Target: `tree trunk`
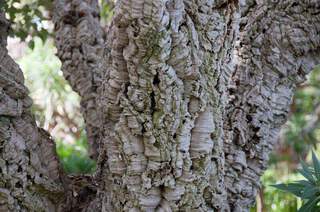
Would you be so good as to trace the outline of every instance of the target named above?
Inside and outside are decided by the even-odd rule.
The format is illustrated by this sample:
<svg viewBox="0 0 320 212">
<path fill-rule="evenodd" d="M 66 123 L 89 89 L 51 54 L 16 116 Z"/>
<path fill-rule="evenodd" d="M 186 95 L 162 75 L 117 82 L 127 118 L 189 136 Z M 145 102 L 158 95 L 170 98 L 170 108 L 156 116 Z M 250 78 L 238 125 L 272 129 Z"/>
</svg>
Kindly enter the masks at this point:
<svg viewBox="0 0 320 212">
<path fill-rule="evenodd" d="M 64 189 L 60 180 L 58 162 L 55 153 L 54 144 L 47 132 L 37 127 L 34 119 L 31 113 L 32 100 L 28 97 L 28 89 L 23 85 L 24 81 L 23 75 L 17 64 L 9 57 L 6 48 L 7 40 L 7 33 L 9 29 L 9 23 L 5 20 L 4 13 L 0 12 L 0 17 L 0 211 L 57 211 L 59 208 L 59 203 L 63 200 L 62 196 Z"/>
<path fill-rule="evenodd" d="M 268 156 L 276 140 L 281 126 L 286 120 L 290 103 L 296 84 L 302 82 L 306 74 L 320 61 L 319 53 L 320 35 L 320 4 L 317 0 L 292 1 L 216 0 L 117 0 L 114 17 L 107 31 L 100 27 L 98 0 L 55 0 L 54 17 L 58 55 L 62 62 L 64 75 L 74 89 L 82 97 L 81 104 L 93 157 L 98 159 L 98 169 L 93 176 L 68 177 L 69 186 L 61 197 L 64 202 L 55 201 L 58 191 L 47 198 L 42 193 L 44 189 L 31 193 L 36 197 L 41 196 L 40 205 L 47 203 L 66 211 L 247 211 L 254 202 L 259 186 L 259 179 L 266 167 Z M 10 97 L 11 92 L 4 88 L 6 105 L 12 104 L 19 105 L 19 100 L 27 96 Z M 28 107 L 24 105 L 18 114 L 18 108 L 5 117 L 10 120 L 21 119 Z M 22 86 L 16 75 L 12 84 L 8 74 L 3 82 L 13 86 Z M 17 202 L 14 206 L 23 208 L 25 204 L 18 196 L 10 195 Z M 1 143 L 12 145 L 16 139 L 8 139 Z M 11 71 L 10 67 L 3 59 L 0 65 Z M 9 182 L 13 181 L 17 173 L 9 175 Z M 12 207 L 9 198 L 3 205 Z M 10 193 L 15 188 L 4 186 Z M 30 151 L 28 145 L 22 152 Z M 4 134 L 0 134 L 1 139 L 6 138 Z M 29 164 L 22 166 L 25 171 Z M 0 159 L 8 161 L 3 155 Z M 26 135 L 23 130 L 20 135 Z M 18 191 L 26 192 L 23 188 Z M 65 177 L 60 181 L 65 182 Z"/>
</svg>

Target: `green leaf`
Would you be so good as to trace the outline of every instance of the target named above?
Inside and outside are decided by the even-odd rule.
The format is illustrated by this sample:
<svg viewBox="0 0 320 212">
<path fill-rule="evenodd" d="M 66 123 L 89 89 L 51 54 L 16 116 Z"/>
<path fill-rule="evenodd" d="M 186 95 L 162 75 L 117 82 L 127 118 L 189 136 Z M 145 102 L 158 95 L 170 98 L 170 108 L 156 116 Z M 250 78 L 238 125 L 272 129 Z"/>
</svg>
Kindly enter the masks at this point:
<svg viewBox="0 0 320 212">
<path fill-rule="evenodd" d="M 312 153 L 312 158 L 315 174 L 315 175 L 317 179 L 317 181 L 320 181 L 320 162 L 316 155 L 315 154 L 313 150 Z"/>
<path fill-rule="evenodd" d="M 38 35 L 42 41 L 44 44 L 46 40 L 47 39 L 49 34 L 47 30 L 43 29 L 41 29 L 38 33 Z"/>
<path fill-rule="evenodd" d="M 35 44 L 34 40 L 30 40 L 28 44 L 28 46 L 30 49 L 34 49 L 35 45 Z"/>
<path fill-rule="evenodd" d="M 295 183 L 301 184 L 305 186 L 315 186 L 313 184 L 306 180 L 297 180 L 299 181 L 295 181 Z"/>
<path fill-rule="evenodd" d="M 297 183 L 296 182 L 294 183 L 282 184 L 270 185 L 280 190 L 292 193 L 293 194 L 296 196 L 301 197 L 303 196 L 303 192 L 304 186 L 303 184 Z"/>
<path fill-rule="evenodd" d="M 305 162 L 301 160 L 300 162 L 302 166 L 302 169 L 297 170 L 309 181 L 313 184 L 316 184 L 315 181 L 314 177 L 311 172 L 308 166 Z"/>
<path fill-rule="evenodd" d="M 319 208 L 317 206 L 318 201 L 319 203 L 320 197 L 315 197 L 311 199 L 304 204 L 302 206 L 298 211 L 299 212 L 309 212 L 318 211 L 315 209 Z"/>
<path fill-rule="evenodd" d="M 312 199 L 313 197 L 317 197 L 317 195 L 319 192 L 319 188 L 315 186 L 308 186 L 304 188 L 302 192 L 304 194 L 300 197 L 303 199 Z"/>
</svg>

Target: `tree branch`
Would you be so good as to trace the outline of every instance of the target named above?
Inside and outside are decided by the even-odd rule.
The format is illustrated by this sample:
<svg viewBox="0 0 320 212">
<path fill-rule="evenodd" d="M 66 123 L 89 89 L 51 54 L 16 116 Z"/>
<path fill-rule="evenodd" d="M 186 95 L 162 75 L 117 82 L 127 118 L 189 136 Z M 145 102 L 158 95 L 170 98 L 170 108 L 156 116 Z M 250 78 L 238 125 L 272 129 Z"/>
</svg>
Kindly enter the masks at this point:
<svg viewBox="0 0 320 212">
<path fill-rule="evenodd" d="M 320 60 L 320 5 L 318 1 L 262 1 L 254 3 L 246 0 L 242 7 L 242 16 L 240 26 L 240 40 L 236 53 L 236 67 L 229 90 L 230 97 L 227 114 L 229 119 L 225 122 L 225 136 L 226 172 L 225 179 L 229 194 L 229 201 L 235 211 L 241 211 L 253 202 L 259 186 L 259 178 L 267 167 L 268 156 L 276 141 L 281 127 L 287 119 L 289 108 L 296 85 L 304 81 L 305 77 Z"/>
<path fill-rule="evenodd" d="M 61 181 L 59 171 L 58 160 L 55 153 L 55 146 L 49 134 L 42 129 L 37 127 L 34 119 L 31 113 L 32 100 L 29 98 L 27 89 L 24 85 L 24 78 L 22 72 L 19 67 L 8 54 L 6 47 L 6 41 L 9 24 L 5 19 L 4 13 L 0 11 L 0 113 L 0 211 L 55 211 L 59 209 L 59 203 L 64 197 L 64 191 Z"/>
<path fill-rule="evenodd" d="M 102 115 L 99 109 L 97 101 L 97 92 L 101 87 L 101 74 L 105 72 L 104 57 L 105 52 L 104 39 L 104 34 L 99 22 L 99 6 L 97 0 L 55 0 L 54 16 L 56 44 L 58 51 L 58 55 L 62 62 L 62 69 L 64 76 L 68 81 L 73 89 L 81 96 L 81 111 L 85 120 L 87 133 L 89 142 L 93 156 L 96 157 L 96 154 L 102 120 Z"/>
</svg>

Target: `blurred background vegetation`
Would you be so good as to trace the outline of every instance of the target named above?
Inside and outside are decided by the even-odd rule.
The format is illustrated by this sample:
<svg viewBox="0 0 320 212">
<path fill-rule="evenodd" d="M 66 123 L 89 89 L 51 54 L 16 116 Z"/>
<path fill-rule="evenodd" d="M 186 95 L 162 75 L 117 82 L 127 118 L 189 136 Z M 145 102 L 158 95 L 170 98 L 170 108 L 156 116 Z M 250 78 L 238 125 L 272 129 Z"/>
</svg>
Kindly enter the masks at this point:
<svg viewBox="0 0 320 212">
<path fill-rule="evenodd" d="M 34 101 L 33 109 L 39 126 L 49 131 L 57 143 L 57 152 L 64 168 L 69 173 L 87 173 L 95 171 L 95 162 L 89 158 L 83 120 L 79 110 L 79 97 L 73 92 L 68 84 L 64 79 L 60 70 L 61 64 L 59 60 L 55 55 L 56 50 L 52 38 L 52 27 L 50 11 L 52 6 L 51 1 L 35 0 L 10 0 L 0 6 L 7 10 L 7 18 L 11 20 L 13 24 L 12 37 L 9 41 L 8 50 L 20 65 L 24 73 L 27 85 L 30 90 L 30 94 Z M 275 189 L 269 185 L 286 182 L 291 182 L 302 178 L 296 171 L 299 165 L 299 159 L 310 161 L 310 151 L 314 148 L 319 157 L 320 125 L 320 68 L 318 67 L 308 77 L 307 81 L 298 87 L 291 108 L 289 120 L 283 128 L 277 145 L 270 158 L 269 167 L 262 178 L 262 187 L 257 197 L 257 204 L 250 210 L 260 212 L 289 212 L 296 211 L 301 205 L 301 201 L 292 195 Z M 100 0 L 101 8 L 101 22 L 104 26 L 111 20 L 114 4 L 113 0 Z"/>
<path fill-rule="evenodd" d="M 60 159 L 65 170 L 70 173 L 86 173 L 94 171 L 95 167 L 95 162 L 89 158 L 87 150 L 87 143 L 84 128 L 84 122 L 80 113 L 79 97 L 71 88 L 64 78 L 60 69 L 61 65 L 60 61 L 55 55 L 56 50 L 51 39 L 46 40 L 45 44 L 40 38 L 34 38 L 34 45 L 33 49 L 25 47 L 26 49 L 17 61 L 24 73 L 26 80 L 26 84 L 30 91 L 30 94 L 34 102 L 33 107 L 33 111 L 36 117 L 37 125 L 50 132 L 57 144 L 57 152 Z M 14 45 L 10 50 L 13 52 Z"/>
</svg>

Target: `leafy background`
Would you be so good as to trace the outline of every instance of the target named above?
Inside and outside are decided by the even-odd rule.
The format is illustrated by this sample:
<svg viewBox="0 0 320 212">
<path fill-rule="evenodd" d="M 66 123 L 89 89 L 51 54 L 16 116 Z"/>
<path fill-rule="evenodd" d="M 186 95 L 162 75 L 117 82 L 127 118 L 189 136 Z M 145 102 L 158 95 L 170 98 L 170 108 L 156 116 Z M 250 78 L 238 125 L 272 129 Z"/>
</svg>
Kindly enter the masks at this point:
<svg viewBox="0 0 320 212">
<path fill-rule="evenodd" d="M 55 55 L 56 50 L 52 40 L 48 39 L 45 43 L 39 38 L 34 38 L 35 45 L 33 49 L 27 48 L 21 58 L 17 60 L 24 73 L 26 80 L 26 84 L 30 90 L 30 94 L 34 102 L 32 109 L 36 117 L 37 125 L 50 132 L 56 142 L 57 152 L 60 159 L 65 170 L 70 173 L 84 173 L 93 172 L 95 168 L 95 162 L 88 157 L 87 144 L 84 126 L 84 122 L 80 113 L 79 97 L 71 88 L 62 75 L 61 67 L 61 63 Z"/>
</svg>

